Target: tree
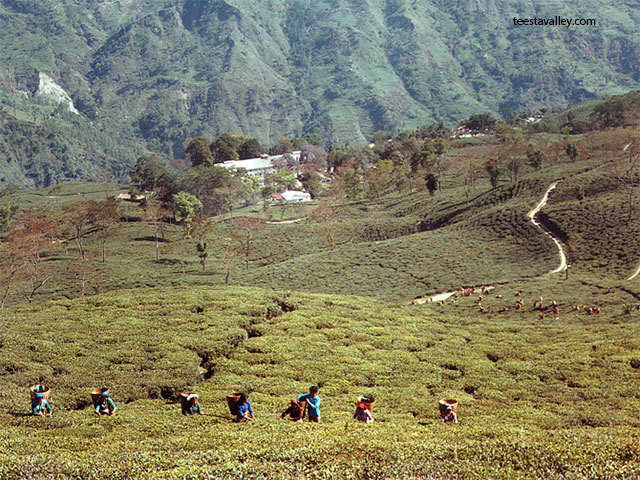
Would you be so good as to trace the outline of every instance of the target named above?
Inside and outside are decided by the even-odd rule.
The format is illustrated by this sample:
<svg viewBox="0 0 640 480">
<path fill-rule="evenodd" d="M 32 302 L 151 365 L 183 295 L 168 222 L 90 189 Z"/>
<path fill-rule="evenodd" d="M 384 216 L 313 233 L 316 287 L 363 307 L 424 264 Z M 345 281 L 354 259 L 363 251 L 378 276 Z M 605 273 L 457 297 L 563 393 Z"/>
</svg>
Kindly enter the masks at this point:
<svg viewBox="0 0 640 480">
<path fill-rule="evenodd" d="M 231 237 L 237 245 L 237 250 L 245 257 L 245 269 L 249 271 L 249 259 L 254 246 L 255 236 L 258 232 L 264 228 L 264 221 L 261 219 L 253 217 L 242 217 L 233 219 L 233 223 Z"/>
<path fill-rule="evenodd" d="M 27 301 L 31 303 L 36 292 L 45 285 L 52 276 L 51 270 L 43 265 L 43 254 L 46 248 L 51 248 L 55 243 L 58 237 L 58 226 L 46 212 L 27 211 L 20 215 L 8 233 L 8 237 L 14 239 L 22 255 L 25 266 L 26 282 L 26 290 L 25 294 Z"/>
<path fill-rule="evenodd" d="M 206 269 L 206 263 L 209 256 L 210 238 L 215 232 L 217 227 L 215 222 L 211 218 L 203 217 L 198 217 L 193 220 L 192 231 L 192 236 L 196 243 L 196 252 L 200 262 L 203 273 Z"/>
<path fill-rule="evenodd" d="M 240 145 L 238 151 L 238 155 L 239 159 L 248 159 L 255 158 L 259 156 L 264 152 L 264 148 L 260 144 L 255 138 L 249 138 Z"/>
<path fill-rule="evenodd" d="M 472 115 L 462 123 L 468 129 L 474 131 L 481 132 L 485 132 L 491 130 L 497 124 L 497 120 L 488 113 L 481 114 L 476 114 Z"/>
<path fill-rule="evenodd" d="M 238 147 L 236 139 L 231 135 L 224 133 L 210 144 L 210 149 L 215 159 L 215 163 L 221 163 L 226 161 L 235 160 L 239 158 L 237 149 Z"/>
<path fill-rule="evenodd" d="M 186 237 L 190 236 L 191 230 L 191 224 L 193 220 L 199 213 L 202 209 L 202 204 L 198 198 L 191 194 L 186 192 L 179 192 L 173 196 L 174 216 L 175 214 L 176 221 L 183 223 L 185 226 Z"/>
<path fill-rule="evenodd" d="M 163 190 L 171 191 L 171 195 L 175 186 L 175 173 L 169 169 L 166 163 L 157 156 L 153 155 L 148 157 L 139 157 L 136 163 L 135 169 L 129 172 L 132 183 L 136 185 L 143 191 L 149 191 L 158 192 L 158 190 Z"/>
<path fill-rule="evenodd" d="M 364 189 L 363 186 L 363 175 L 361 169 L 351 168 L 346 168 L 341 173 L 341 177 L 344 188 L 344 192 L 347 198 L 351 200 L 357 200 L 362 194 Z"/>
<path fill-rule="evenodd" d="M 445 127 L 443 123 L 433 124 L 422 126 L 417 128 L 415 133 L 418 138 L 429 138 L 433 139 L 438 138 L 449 138 L 451 135 L 451 130 Z"/>
<path fill-rule="evenodd" d="M 546 159 L 544 152 L 540 150 L 536 149 L 531 145 L 529 145 L 526 153 L 527 159 L 529 165 L 536 170 L 541 169 L 543 164 Z"/>
<path fill-rule="evenodd" d="M 121 216 L 118 202 L 113 196 L 103 201 L 91 201 L 88 206 L 90 211 L 89 216 L 93 225 L 96 229 L 96 232 L 101 245 L 101 251 L 102 263 L 105 263 L 106 258 L 105 254 L 106 248 L 106 240 L 112 235 L 114 226 L 119 222 Z"/>
<path fill-rule="evenodd" d="M 519 178 L 519 174 L 522 168 L 523 164 L 523 158 L 517 154 L 515 155 L 510 155 L 507 160 L 505 166 L 510 175 L 510 179 L 512 183 L 517 183 Z"/>
<path fill-rule="evenodd" d="M 257 195 L 259 194 L 262 187 L 262 181 L 258 177 L 246 174 L 242 174 L 237 177 L 240 183 L 239 184 L 241 188 L 240 195 L 243 198 L 245 206 L 251 205 L 255 200 Z"/>
<path fill-rule="evenodd" d="M 469 203 L 471 191 L 479 175 L 478 167 L 470 158 L 468 160 L 462 163 L 459 168 L 459 171 L 463 179 L 464 191 L 465 189 L 466 202 Z"/>
<path fill-rule="evenodd" d="M 490 183 L 492 188 L 496 188 L 498 186 L 499 178 L 502 172 L 499 164 L 495 159 L 491 159 L 485 163 L 484 167 L 489 177 Z"/>
<path fill-rule="evenodd" d="M 277 191 L 281 192 L 286 190 L 291 189 L 295 186 L 297 180 L 295 175 L 293 171 L 289 170 L 282 170 L 270 175 L 265 176 L 265 184 L 269 185 L 270 184 L 275 186 Z"/>
<path fill-rule="evenodd" d="M 144 219 L 153 227 L 153 234 L 155 241 L 155 260 L 159 262 L 160 256 L 160 247 L 159 249 L 160 238 L 164 239 L 165 235 L 165 228 L 166 224 L 165 219 L 172 213 L 160 203 L 152 202 L 154 203 L 147 203 L 144 212 Z"/>
<path fill-rule="evenodd" d="M 62 214 L 61 222 L 65 235 L 65 241 L 69 241 L 74 240 L 77 246 L 80 255 L 83 259 L 87 258 L 84 246 L 84 238 L 91 232 L 94 227 L 94 221 L 95 209 L 91 203 L 77 202 L 63 207 L 61 214 Z"/>
<path fill-rule="evenodd" d="M 269 155 L 281 155 L 286 153 L 290 153 L 294 151 L 294 145 L 291 139 L 285 138 L 281 138 L 276 144 L 269 149 Z"/>
<path fill-rule="evenodd" d="M 326 240 L 331 249 L 334 249 L 336 244 L 335 237 L 338 224 L 336 220 L 337 212 L 336 208 L 329 203 L 325 201 L 313 210 L 311 214 L 311 218 L 317 225 L 315 230 L 317 234 L 322 235 Z"/>
<path fill-rule="evenodd" d="M 421 150 L 412 155 L 410 162 L 413 171 L 423 168 L 435 174 L 440 174 L 439 170 L 441 166 L 441 156 L 447 151 L 447 143 L 444 139 L 439 138 L 435 139 L 426 139 L 421 149 Z"/>
<path fill-rule="evenodd" d="M 80 296 L 84 298 L 88 286 L 92 285 L 96 288 L 100 283 L 100 276 L 103 273 L 92 258 L 86 258 L 78 257 L 66 268 L 65 272 L 71 279 L 77 283 Z"/>
<path fill-rule="evenodd" d="M 193 167 L 201 165 L 208 166 L 212 166 L 214 163 L 214 157 L 209 146 L 209 141 L 203 137 L 197 137 L 188 141 L 185 151 L 189 158 Z"/>
<path fill-rule="evenodd" d="M 220 259 L 224 269 L 225 273 L 225 285 L 228 285 L 231 272 L 238 258 L 239 252 L 238 248 L 234 244 L 232 238 L 228 237 L 224 237 L 220 243 L 219 248 Z"/>
<path fill-rule="evenodd" d="M 237 179 L 233 178 L 231 173 L 228 169 L 218 166 L 210 167 L 198 166 L 183 171 L 178 182 L 181 191 L 193 194 L 202 202 L 204 214 L 218 214 L 222 208 L 220 195 L 216 193 L 221 188 L 231 186 L 237 187 Z"/>
<path fill-rule="evenodd" d="M 6 231 L 9 227 L 13 219 L 18 211 L 18 207 L 15 205 L 0 205 L 0 232 Z"/>
<path fill-rule="evenodd" d="M 308 143 L 303 146 L 301 151 L 300 162 L 302 164 L 308 169 L 313 169 L 319 171 L 326 171 L 327 167 L 328 154 L 324 148 Z"/>
<path fill-rule="evenodd" d="M 431 196 L 433 196 L 437 190 L 439 186 L 438 178 L 432 173 L 427 173 L 425 177 L 425 185 L 429 192 Z"/>
<path fill-rule="evenodd" d="M 25 260 L 22 245 L 20 239 L 15 237 L 11 237 L 4 241 L 0 241 L 0 312 L 4 312 L 8 297 L 11 293 L 23 279 L 22 275 L 25 269 Z"/>
<path fill-rule="evenodd" d="M 568 143 L 566 147 L 565 152 L 572 162 L 575 162 L 577 159 L 579 154 L 576 145 L 572 143 Z"/>
<path fill-rule="evenodd" d="M 385 193 L 393 180 L 394 166 L 393 161 L 389 159 L 387 160 L 380 160 L 375 167 L 367 170 L 365 174 L 365 181 L 367 185 L 367 196 L 378 198 Z"/>
<path fill-rule="evenodd" d="M 608 100 L 596 106 L 590 115 L 590 119 L 595 128 L 603 129 L 609 127 L 619 127 L 624 125 L 624 106 L 621 100 L 618 101 Z"/>
</svg>

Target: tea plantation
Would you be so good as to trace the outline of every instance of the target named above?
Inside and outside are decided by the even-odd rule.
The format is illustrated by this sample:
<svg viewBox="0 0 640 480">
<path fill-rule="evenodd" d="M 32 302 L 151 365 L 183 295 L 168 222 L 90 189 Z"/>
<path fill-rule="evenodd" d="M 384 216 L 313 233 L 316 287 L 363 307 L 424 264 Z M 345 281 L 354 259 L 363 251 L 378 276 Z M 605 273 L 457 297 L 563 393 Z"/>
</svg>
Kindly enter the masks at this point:
<svg viewBox="0 0 640 480">
<path fill-rule="evenodd" d="M 122 291 L 70 301 L 56 301 L 10 311 L 0 327 L 0 478 L 95 479 L 311 478 L 509 478 L 635 478 L 640 475 L 639 312 L 621 313 L 619 303 L 634 299 L 630 294 L 605 286 L 589 286 L 570 280 L 561 297 L 562 315 L 539 320 L 528 305 L 519 313 L 479 315 L 471 298 L 458 299 L 450 308 L 385 304 L 367 298 L 268 291 L 241 287 L 162 288 Z M 313 383 L 321 385 L 321 424 L 293 423 L 278 418 L 290 399 Z M 51 386 L 54 415 L 50 418 L 28 417 L 28 386 L 39 380 Z M 233 424 L 223 397 L 234 391 L 248 391 L 258 419 L 250 424 Z M 90 406 L 90 389 L 108 384 L 119 409 L 114 417 L 96 417 Z M 183 417 L 175 398 L 183 389 L 199 392 L 206 416 Z M 351 419 L 357 395 L 375 394 L 374 425 L 360 424 Z M 437 401 L 446 396 L 459 400 L 459 425 L 443 425 L 438 420 Z M 568 312 L 568 291 L 574 299 L 597 298 L 603 309 L 600 317 Z M 562 281 L 549 279 L 524 285 L 524 296 L 558 290 Z M 497 287 L 506 304 L 515 298 L 511 287 Z"/>
</svg>

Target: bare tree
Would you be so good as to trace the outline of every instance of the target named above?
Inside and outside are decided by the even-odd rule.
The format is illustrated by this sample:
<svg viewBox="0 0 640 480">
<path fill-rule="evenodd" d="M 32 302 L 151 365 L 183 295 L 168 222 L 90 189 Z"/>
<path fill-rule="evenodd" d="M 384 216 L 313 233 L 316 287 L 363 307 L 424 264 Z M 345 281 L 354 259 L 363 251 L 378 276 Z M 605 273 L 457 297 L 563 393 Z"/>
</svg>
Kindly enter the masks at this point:
<svg viewBox="0 0 640 480">
<path fill-rule="evenodd" d="M 231 236 L 236 243 L 238 249 L 245 258 L 245 269 L 249 271 L 249 259 L 254 247 L 255 237 L 257 233 L 264 228 L 264 220 L 258 218 L 248 217 L 235 218 L 233 222 L 233 228 Z"/>
</svg>

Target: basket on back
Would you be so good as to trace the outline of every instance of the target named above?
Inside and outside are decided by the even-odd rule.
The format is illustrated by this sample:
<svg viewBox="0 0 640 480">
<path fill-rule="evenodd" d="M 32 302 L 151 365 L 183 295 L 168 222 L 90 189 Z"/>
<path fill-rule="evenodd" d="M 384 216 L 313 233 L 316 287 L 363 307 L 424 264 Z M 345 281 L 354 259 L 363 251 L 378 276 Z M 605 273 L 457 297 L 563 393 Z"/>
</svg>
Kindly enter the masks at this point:
<svg viewBox="0 0 640 480">
<path fill-rule="evenodd" d="M 237 393 L 232 393 L 234 394 L 227 394 L 226 399 L 231 415 L 235 416 L 239 416 L 238 405 L 240 400 L 241 394 Z"/>
<path fill-rule="evenodd" d="M 193 398 L 189 398 L 192 394 L 183 391 L 180 395 L 181 410 L 183 415 L 187 415 L 194 404 L 198 399 L 198 396 L 194 394 Z"/>
<path fill-rule="evenodd" d="M 371 396 L 365 396 L 367 395 L 358 397 L 356 404 L 360 404 L 360 403 L 364 404 L 365 408 L 372 414 L 375 402 L 375 398 Z"/>
<path fill-rule="evenodd" d="M 41 385 L 34 385 L 30 387 L 30 396 L 32 404 L 34 402 L 36 393 L 42 393 L 46 401 L 49 401 L 51 391 L 49 387 Z M 38 388 L 39 387 L 44 387 L 44 389 L 43 390 Z M 38 391 L 41 390 L 43 391 Z"/>
<path fill-rule="evenodd" d="M 100 400 L 102 391 L 99 389 L 95 389 L 91 391 L 91 396 L 94 408 L 100 403 Z"/>
</svg>

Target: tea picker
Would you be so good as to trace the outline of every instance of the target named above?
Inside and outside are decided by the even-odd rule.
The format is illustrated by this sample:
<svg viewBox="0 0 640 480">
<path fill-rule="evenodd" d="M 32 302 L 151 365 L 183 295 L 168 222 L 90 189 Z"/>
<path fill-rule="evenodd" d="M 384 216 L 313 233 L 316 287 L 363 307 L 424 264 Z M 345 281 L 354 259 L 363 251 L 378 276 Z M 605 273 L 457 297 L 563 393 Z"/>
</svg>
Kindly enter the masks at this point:
<svg viewBox="0 0 640 480">
<path fill-rule="evenodd" d="M 99 390 L 95 390 L 91 392 L 92 399 L 95 413 L 100 416 L 103 415 L 113 415 L 117 409 L 116 405 L 110 395 L 108 388 L 104 387 Z"/>
<path fill-rule="evenodd" d="M 236 417 L 233 421 L 237 422 L 246 422 L 255 420 L 254 413 L 251 404 L 248 399 L 248 395 L 245 393 L 236 393 L 234 394 L 229 394 L 226 398 L 229 409 L 232 415 Z"/>
<path fill-rule="evenodd" d="M 38 416 L 52 415 L 52 408 L 49 403 L 50 389 L 44 385 L 38 384 L 30 387 L 31 406 L 32 414 Z"/>
<path fill-rule="evenodd" d="M 356 409 L 354 413 L 353 418 L 361 422 L 366 423 L 373 423 L 372 411 L 375 400 L 372 396 L 362 396 L 358 398 L 356 405 Z"/>
<path fill-rule="evenodd" d="M 192 393 L 182 393 L 180 397 L 181 402 L 182 414 L 185 415 L 202 415 L 201 406 L 198 400 L 199 398 L 198 394 Z"/>
<path fill-rule="evenodd" d="M 458 423 L 457 412 L 458 401 L 451 399 L 441 399 L 439 402 L 439 407 L 441 418 L 441 423 Z"/>
<path fill-rule="evenodd" d="M 297 400 L 298 402 L 303 401 L 307 403 L 308 422 L 319 422 L 320 418 L 320 411 L 319 407 L 321 400 L 318 394 L 319 388 L 316 384 L 310 387 L 308 394 L 302 394 L 298 395 Z"/>
</svg>

